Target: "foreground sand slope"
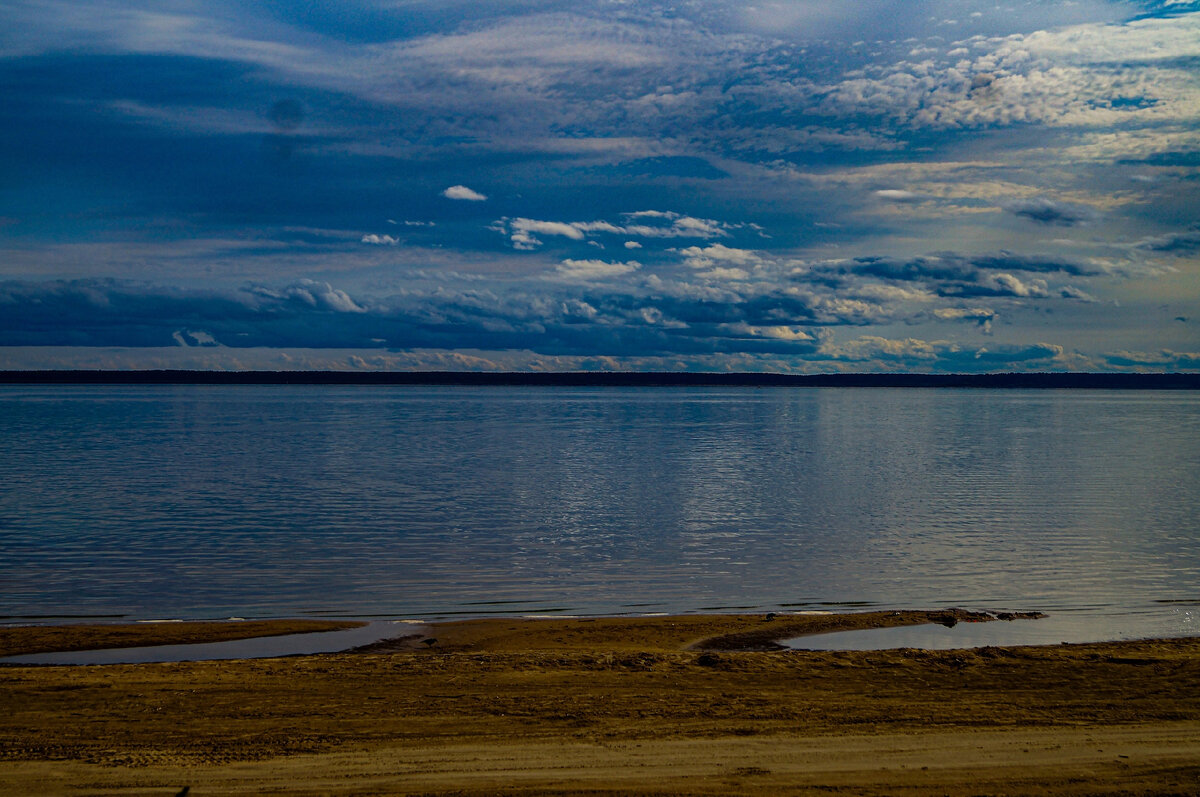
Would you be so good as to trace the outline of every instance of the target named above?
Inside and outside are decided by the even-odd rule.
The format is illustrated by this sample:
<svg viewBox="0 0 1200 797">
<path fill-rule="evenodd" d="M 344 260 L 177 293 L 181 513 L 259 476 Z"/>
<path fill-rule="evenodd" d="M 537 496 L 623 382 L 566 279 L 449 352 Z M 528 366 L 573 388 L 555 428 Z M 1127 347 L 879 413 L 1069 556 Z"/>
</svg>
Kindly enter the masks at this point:
<svg viewBox="0 0 1200 797">
<path fill-rule="evenodd" d="M 473 795 L 514 794 L 872 794 L 901 795 L 1056 794 L 1197 794 L 1200 754 L 1200 724 L 1174 723 L 1154 726 L 931 732 L 896 734 L 816 736 L 774 735 L 763 737 L 587 742 L 508 742 L 501 740 L 469 744 L 384 746 L 364 751 L 294 756 L 266 761 L 194 766 L 103 767 L 75 762 L 31 763 L 18 767 L 0 764 L 3 781 L 13 794 L 58 795 L 67 793 L 170 794 L 189 784 L 192 796 L 258 793 L 303 795 L 403 793 Z"/>
<path fill-rule="evenodd" d="M 195 795 L 272 791 L 289 794 L 454 793 L 716 794 L 721 793 L 1200 794 L 1200 639 L 944 652 L 908 651 L 838 653 L 701 650 L 709 639 L 756 633 L 765 620 L 758 618 L 649 618 L 644 621 L 495 621 L 443 625 L 430 631 L 439 641 L 399 652 L 247 661 L 84 667 L 0 667 L 0 792 L 170 794 L 187 784 Z"/>
</svg>

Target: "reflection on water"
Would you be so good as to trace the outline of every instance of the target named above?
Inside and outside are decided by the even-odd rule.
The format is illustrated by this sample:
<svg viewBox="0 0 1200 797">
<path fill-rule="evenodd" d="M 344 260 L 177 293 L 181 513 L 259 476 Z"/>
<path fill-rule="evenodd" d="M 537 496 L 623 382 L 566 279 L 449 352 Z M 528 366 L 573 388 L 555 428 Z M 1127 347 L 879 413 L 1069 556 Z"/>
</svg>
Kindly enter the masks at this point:
<svg viewBox="0 0 1200 797">
<path fill-rule="evenodd" d="M 812 635 L 784 641 L 785 646 L 800 650 L 882 650 L 902 648 L 945 650 L 998 646 L 1029 645 L 1049 645 L 1198 635 L 1200 631 L 1193 623 L 1191 612 L 1126 612 L 1068 611 L 1037 620 L 996 621 L 979 623 L 961 622 L 951 628 L 936 624 L 892 628 L 859 630 Z"/>
<path fill-rule="evenodd" d="M 0 615 L 248 616 L 420 616 L 697 610 L 703 607 L 948 606 L 1122 615 L 1131 609 L 1174 618 L 1180 605 L 1155 601 L 1200 599 L 1200 396 L 1186 393 L 825 389 L 391 388 L 298 386 L 3 387 L 0 396 Z"/>
</svg>

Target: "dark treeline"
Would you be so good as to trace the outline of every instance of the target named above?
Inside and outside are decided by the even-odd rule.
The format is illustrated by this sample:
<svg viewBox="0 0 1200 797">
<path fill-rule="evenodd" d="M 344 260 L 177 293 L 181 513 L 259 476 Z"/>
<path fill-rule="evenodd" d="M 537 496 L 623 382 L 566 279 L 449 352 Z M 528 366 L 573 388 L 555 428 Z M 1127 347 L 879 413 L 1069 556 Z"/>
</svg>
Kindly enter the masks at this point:
<svg viewBox="0 0 1200 797">
<path fill-rule="evenodd" d="M 971 374 L 821 374 L 646 372 L 446 372 L 237 371 L 233 372 L 179 370 L 46 370 L 38 371 L 0 371 L 0 384 L 109 384 L 142 385 L 167 384 L 242 385 L 294 384 L 301 385 L 398 385 L 635 387 L 639 386 L 850 387 L 1100 389 L 1200 389 L 1200 373 L 1011 373 Z"/>
</svg>

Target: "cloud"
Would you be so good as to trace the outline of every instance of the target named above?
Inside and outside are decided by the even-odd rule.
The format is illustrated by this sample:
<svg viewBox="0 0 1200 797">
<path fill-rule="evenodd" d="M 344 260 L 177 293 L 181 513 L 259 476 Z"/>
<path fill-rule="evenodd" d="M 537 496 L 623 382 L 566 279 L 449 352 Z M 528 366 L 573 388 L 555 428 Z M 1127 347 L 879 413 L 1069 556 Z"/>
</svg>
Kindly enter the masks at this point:
<svg viewBox="0 0 1200 797">
<path fill-rule="evenodd" d="M 907 190 L 897 189 L 881 189 L 874 192 L 876 197 L 885 201 L 899 203 L 911 203 L 919 201 L 923 198 L 917 194 Z"/>
<path fill-rule="evenodd" d="M 369 359 L 401 363 L 399 351 L 427 352 L 408 361 L 414 366 L 459 352 L 524 353 L 487 356 L 486 362 L 531 363 L 530 356 L 567 359 L 545 361 L 546 368 L 571 363 L 578 357 L 609 357 L 646 366 L 647 358 L 680 357 L 693 364 L 754 366 L 754 357 L 793 358 L 769 361 L 775 369 L 984 371 L 1066 367 L 1074 362 L 1058 344 L 991 343 L 983 347 L 950 340 L 891 339 L 877 333 L 838 343 L 833 330 L 926 320 L 972 323 L 987 333 L 998 311 L 976 305 L 928 307 L 911 312 L 905 299 L 871 301 L 847 298 L 815 288 L 748 282 L 690 283 L 643 277 L 639 264 L 567 259 L 557 269 L 559 284 L 551 293 L 525 284 L 498 292 L 486 287 L 438 286 L 371 300 L 355 297 L 324 282 L 306 280 L 280 286 L 255 285 L 231 292 L 189 291 L 107 280 L 58 281 L 46 283 L 0 283 L 0 346 L 191 347 L 213 352 L 211 364 L 236 362 L 240 351 L 319 349 L 355 351 L 364 361 L 350 367 L 370 367 Z M 1152 365 L 1118 353 L 1108 361 L 1113 369 L 1152 369 Z M 310 355 L 311 362 L 328 362 L 327 355 Z M 1183 366 L 1190 362 L 1182 355 L 1170 361 Z"/>
<path fill-rule="evenodd" d="M 1006 204 L 1004 208 L 1015 215 L 1045 225 L 1072 227 L 1090 220 L 1092 214 L 1089 210 L 1043 197 L 1019 200 Z"/>
<path fill-rule="evenodd" d="M 456 185 L 445 189 L 442 193 L 442 196 L 454 200 L 477 201 L 483 201 L 487 200 L 487 196 L 471 189 L 463 185 Z"/>
<path fill-rule="evenodd" d="M 928 341 L 914 338 L 894 339 L 872 335 L 857 338 L 843 343 L 827 342 L 821 346 L 820 354 L 832 361 L 852 364 L 853 370 L 918 371 L 972 373 L 995 371 L 1047 369 L 1060 370 L 1066 361 L 1063 347 L 1048 342 L 1025 345 L 990 344 L 986 346 L 968 346 L 945 340 Z"/>
<path fill-rule="evenodd" d="M 389 235 L 370 234 L 362 235 L 361 242 L 367 244 L 393 246 L 400 244 L 400 239 Z"/>
<path fill-rule="evenodd" d="M 1029 298 L 1044 298 L 1050 295 L 1046 281 L 1041 279 L 1035 279 L 1023 281 L 1014 275 L 1006 273 L 983 275 L 975 284 L 962 284 L 943 287 L 943 295 L 965 297 L 1003 296 Z"/>
<path fill-rule="evenodd" d="M 755 251 L 728 247 L 722 244 L 718 243 L 703 248 L 694 246 L 680 250 L 680 254 L 685 257 L 685 264 L 692 268 L 699 269 L 710 268 L 717 264 L 751 267 L 761 264 L 763 260 Z"/>
<path fill-rule="evenodd" d="M 614 278 L 636 275 L 640 264 L 566 259 L 556 271 L 565 287 L 556 295 L 529 283 L 500 293 L 487 288 L 437 286 L 423 292 L 409 289 L 393 296 L 366 301 L 323 282 L 305 280 L 281 286 L 253 285 L 234 291 L 187 291 L 125 282 L 84 280 L 42 283 L 0 282 L 0 346 L 84 345 L 148 347 L 178 345 L 180 330 L 204 330 L 211 344 L 229 347 L 342 348 L 523 349 L 551 355 L 693 354 L 747 351 L 808 351 L 812 343 L 794 330 L 825 325 L 865 325 L 887 318 L 888 310 L 874 303 L 826 296 L 794 287 L 777 288 L 752 284 L 718 288 L 659 280 L 652 293 Z"/>
<path fill-rule="evenodd" d="M 998 314 L 994 311 L 984 308 L 939 308 L 933 311 L 934 317 L 942 320 L 974 322 L 985 332 L 990 332 L 992 323 Z"/>
<path fill-rule="evenodd" d="M 1173 255 L 1181 257 L 1189 256 L 1200 251 L 1200 224 L 1197 224 L 1185 231 L 1170 233 L 1141 240 L 1135 246 L 1140 249 L 1148 251 Z"/>
<path fill-rule="evenodd" d="M 817 337 L 812 331 L 793 326 L 754 326 L 740 322 L 738 323 L 724 325 L 723 330 L 733 337 L 760 338 L 787 341 L 798 341 L 809 342 L 817 340 Z"/>
<path fill-rule="evenodd" d="M 280 300 L 290 303 L 300 303 L 314 309 L 332 311 L 342 313 L 365 313 L 366 309 L 358 304 L 345 292 L 334 288 L 328 283 L 303 279 L 281 289 L 274 289 L 264 286 L 254 286 L 248 290 L 255 296 L 271 300 Z"/>
<path fill-rule="evenodd" d="M 641 268 L 641 264 L 634 261 L 630 261 L 622 263 L 614 263 L 596 260 L 583 260 L 565 259 L 556 268 L 556 272 L 561 278 L 578 281 L 592 281 L 608 279 L 629 274 Z"/>
<path fill-rule="evenodd" d="M 18 279 L 61 279 L 3 289 L 18 322 L 0 317 L 2 339 L 170 345 L 404 348 L 430 352 L 483 347 L 558 361 L 677 357 L 687 363 L 823 362 L 833 367 L 927 362 L 913 359 L 820 359 L 816 349 L 857 327 L 900 337 L 963 336 L 929 348 L 931 368 L 970 355 L 972 366 L 1018 356 L 1038 334 L 1105 352 L 1183 344 L 1145 318 L 1147 302 L 1173 303 L 1167 317 L 1195 304 L 1181 272 L 1156 283 L 1148 279 L 1200 251 L 1196 229 L 1177 230 L 1195 205 L 1200 15 L 1194 4 L 1026 3 L 1005 12 L 982 2 L 867 0 L 777 0 L 745 6 L 726 2 L 511 2 L 464 4 L 352 2 L 354 14 L 333 14 L 300 5 L 175 4 L 165 10 L 119 0 L 84 3 L 34 0 L 0 8 L 2 38 L 4 170 L 30 190 L 0 200 L 0 272 Z M 434 196 L 490 207 L 491 234 L 461 206 Z M 1101 215 L 1085 236 L 1039 235 L 1039 229 L 1077 228 Z M 994 325 L 1000 341 L 980 355 L 977 331 Z"/>
<path fill-rule="evenodd" d="M 184 347 L 193 347 L 197 346 L 206 347 L 214 347 L 220 345 L 210 333 L 196 330 L 176 330 L 172 335 L 172 339 L 176 341 L 179 346 Z"/>
<path fill-rule="evenodd" d="M 578 226 L 566 222 L 544 221 L 525 218 L 500 219 L 492 225 L 493 229 L 509 236 L 511 244 L 515 249 L 528 251 L 535 249 L 542 245 L 542 241 L 536 235 L 560 236 L 577 241 L 583 241 L 586 233 Z"/>
<path fill-rule="evenodd" d="M 527 251 L 540 247 L 544 242 L 537 235 L 562 237 L 575 241 L 581 241 L 594 234 L 631 235 L 647 238 L 711 238 L 729 236 L 728 230 L 746 226 L 725 224 L 713 219 L 702 219 L 671 212 L 642 211 L 624 214 L 626 223 L 617 224 L 603 220 L 567 222 L 526 218 L 502 218 L 491 224 L 490 229 L 507 236 L 515 249 Z M 630 240 L 624 244 L 627 249 L 641 248 L 640 242 Z"/>
<path fill-rule="evenodd" d="M 872 278 L 896 282 L 918 284 L 930 293 L 945 297 L 1002 297 L 1044 298 L 1052 295 L 1047 279 L 1018 277 L 1012 272 L 1083 277 L 1105 275 L 1111 270 L 1095 264 L 1064 258 L 1034 255 L 1021 255 L 1002 251 L 975 255 L 946 252 L 912 258 L 860 257 L 849 260 L 810 263 L 792 271 L 792 278 L 799 281 L 831 279 L 840 287 L 848 290 L 861 285 L 860 278 Z"/>
<path fill-rule="evenodd" d="M 1163 349 L 1158 351 L 1150 352 L 1122 350 L 1105 354 L 1102 359 L 1105 365 L 1114 370 L 1129 371 L 1163 371 L 1176 372 L 1200 370 L 1200 351 L 1180 352 L 1169 349 Z"/>
<path fill-rule="evenodd" d="M 1119 24 L 1088 24 L 995 37 L 977 35 L 954 43 L 956 50 L 967 49 L 971 55 L 957 54 L 940 58 L 926 49 L 888 63 L 880 60 L 823 85 L 815 84 L 803 99 L 823 114 L 842 119 L 868 119 L 868 129 L 890 125 L 908 129 L 945 130 L 1034 125 L 1068 128 L 1150 125 L 1184 121 L 1196 113 L 1200 92 L 1188 78 L 1187 60 L 1195 57 L 1195 37 L 1200 30 L 1200 13 L 1158 18 L 1147 18 Z"/>
</svg>

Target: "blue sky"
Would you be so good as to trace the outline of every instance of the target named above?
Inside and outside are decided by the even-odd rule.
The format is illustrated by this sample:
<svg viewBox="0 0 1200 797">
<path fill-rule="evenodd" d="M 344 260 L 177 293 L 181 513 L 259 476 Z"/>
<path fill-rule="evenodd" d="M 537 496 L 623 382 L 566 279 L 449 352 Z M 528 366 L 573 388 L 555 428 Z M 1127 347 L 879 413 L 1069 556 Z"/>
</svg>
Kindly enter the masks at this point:
<svg viewBox="0 0 1200 797">
<path fill-rule="evenodd" d="M 287 0 L 249 2 L 9 0 L 0 14 L 0 369 L 69 367 L 748 370 L 795 371 L 1200 370 L 1200 2 L 1174 0 L 1046 2 L 990 0 L 555 1 L 359 0 L 325 4 Z"/>
</svg>

